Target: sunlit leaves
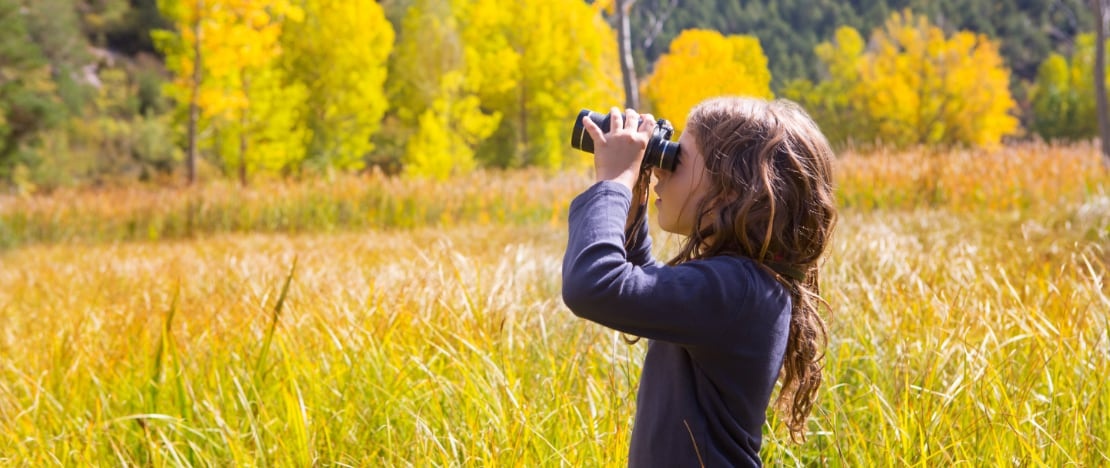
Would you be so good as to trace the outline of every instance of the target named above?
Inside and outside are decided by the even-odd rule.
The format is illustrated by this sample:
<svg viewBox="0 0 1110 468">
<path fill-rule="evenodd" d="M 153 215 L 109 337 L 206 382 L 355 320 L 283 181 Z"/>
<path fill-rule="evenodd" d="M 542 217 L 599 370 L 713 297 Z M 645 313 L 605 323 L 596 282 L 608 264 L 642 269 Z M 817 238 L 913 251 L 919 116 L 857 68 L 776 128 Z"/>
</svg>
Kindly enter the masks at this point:
<svg viewBox="0 0 1110 468">
<path fill-rule="evenodd" d="M 486 70 L 479 66 L 463 40 L 460 26 L 470 2 L 466 0 L 418 0 L 411 5 L 403 19 L 401 37 L 394 60 L 390 88 L 398 118 L 411 132 L 406 142 L 403 157 L 404 171 L 411 176 L 428 176 L 441 179 L 471 170 L 475 167 L 475 148 L 495 130 L 499 120 L 499 113 L 482 110 L 477 94 Z"/>
<path fill-rule="evenodd" d="M 1031 94 L 1034 117 L 1032 124 L 1032 130 L 1045 139 L 1059 139 L 1074 140 L 1094 137 L 1097 133 L 1097 116 L 1095 102 L 1094 72 L 1095 38 L 1093 34 L 1080 34 L 1076 41 L 1075 49 L 1070 59 L 1058 54 L 1052 54 L 1038 67 L 1038 75 Z"/>
<path fill-rule="evenodd" d="M 203 120 L 206 146 L 222 160 L 225 171 L 238 171 L 245 182 L 246 174 L 260 168 L 285 170 L 298 165 L 303 156 L 307 129 L 302 124 L 297 113 L 305 94 L 304 84 L 287 81 L 277 61 L 282 51 L 280 41 L 284 23 L 302 21 L 304 11 L 287 0 L 263 2 L 256 0 L 210 0 L 172 1 L 166 0 L 160 3 L 163 12 L 177 25 L 177 35 L 164 32 L 155 37 L 176 76 L 169 91 L 182 107 L 187 107 L 195 88 Z M 198 75 L 193 73 L 198 60 L 202 69 Z"/>
<path fill-rule="evenodd" d="M 800 81 L 791 85 L 787 96 L 803 103 L 813 113 L 835 141 L 879 142 L 897 147 L 916 145 L 957 145 L 990 146 L 999 144 L 1003 136 L 1017 133 L 1016 105 L 1009 91 L 1009 73 L 999 54 L 997 44 L 985 36 L 964 32 L 947 35 L 924 17 L 906 11 L 892 16 L 883 27 L 874 32 L 866 50 L 855 32 L 846 28 L 839 31 L 834 42 L 824 43 L 817 48 L 817 54 L 828 69 L 828 78 L 817 86 Z"/>
<path fill-rule="evenodd" d="M 454 71 L 446 74 L 440 80 L 441 92 L 419 116 L 416 133 L 409 140 L 405 155 L 405 172 L 411 175 L 432 177 L 442 179 L 472 170 L 475 166 L 474 149 L 480 141 L 493 132 L 499 120 L 498 115 L 488 115 L 482 112 L 478 98 L 474 95 L 463 91 L 466 85 L 460 72 Z"/>
<path fill-rule="evenodd" d="M 405 128 L 404 161 L 407 174 L 442 177 L 466 171 L 477 165 L 500 167 L 537 166 L 551 168 L 588 164 L 588 159 L 572 155 L 567 135 L 579 108 L 605 108 L 620 101 L 614 32 L 605 24 L 596 8 L 577 0 L 503 2 L 490 0 L 416 0 L 406 11 L 388 86 L 397 117 Z"/>
<path fill-rule="evenodd" d="M 482 75 L 478 92 L 483 106 L 500 114 L 502 119 L 497 129 L 477 155 L 484 164 L 505 167 L 516 167 L 530 165 L 552 168 L 586 164 L 589 160 L 572 153 L 568 143 L 574 117 L 580 108 L 606 108 L 621 101 L 615 34 L 594 8 L 578 0 L 526 0 L 515 2 L 475 0 L 463 26 L 469 70 L 477 69 Z"/>
<path fill-rule="evenodd" d="M 226 171 L 237 169 L 299 172 L 307 159 L 321 166 L 356 168 L 371 149 L 370 136 L 376 131 L 387 104 L 382 87 L 386 76 L 385 61 L 393 45 L 393 32 L 379 5 L 369 1 L 334 2 L 314 0 L 286 0 L 265 2 L 250 0 L 165 1 L 160 4 L 162 11 L 176 23 L 177 34 L 163 32 L 155 36 L 175 77 L 170 92 L 182 106 L 187 104 L 193 87 L 198 88 L 197 102 L 201 110 L 206 147 L 223 161 Z M 198 54 L 202 73 L 193 74 Z"/>
<path fill-rule="evenodd" d="M 906 12 L 894 15 L 872 38 L 877 44 L 875 52 L 865 58 L 862 70 L 862 80 L 873 90 L 866 102 L 868 113 L 879 125 L 880 137 L 896 145 L 919 144 L 958 144 L 987 145 L 999 143 L 1002 136 L 1016 131 L 1018 122 L 1010 113 L 1016 106 L 1009 92 L 1009 73 L 1003 63 L 996 44 L 985 36 L 961 31 L 947 38 L 940 29 L 929 24 L 927 18 Z"/>
<path fill-rule="evenodd" d="M 669 52 L 658 59 L 653 72 L 642 85 L 642 93 L 652 103 L 650 108 L 657 116 L 671 120 L 678 131 L 684 127 L 686 113 L 695 105 L 706 98 L 721 95 L 740 95 L 767 98 L 773 97 L 770 88 L 771 77 L 763 51 L 758 39 L 752 36 L 725 36 L 715 31 L 694 29 L 682 32 L 671 44 Z"/>
<path fill-rule="evenodd" d="M 860 141 L 873 141 L 875 137 L 875 129 L 869 128 L 863 110 L 858 104 L 860 98 L 859 94 L 867 91 L 859 85 L 861 74 L 859 64 L 865 46 L 863 38 L 854 28 L 842 27 L 836 31 L 833 41 L 823 43 L 816 47 L 815 52 L 827 69 L 825 79 L 816 84 L 806 80 L 796 80 L 789 83 L 783 93 L 786 97 L 802 104 L 816 121 L 822 123 L 822 131 L 830 141 L 837 142 Z"/>
<path fill-rule="evenodd" d="M 380 5 L 372 0 L 299 0 L 295 3 L 304 11 L 304 21 L 286 23 L 282 41 L 285 68 L 289 80 L 302 83 L 307 93 L 300 118 L 310 130 L 306 159 L 314 165 L 344 168 L 360 168 L 367 153 L 373 150 L 370 138 L 380 127 L 382 117 L 389 105 L 383 89 L 387 74 L 386 62 L 394 44 L 394 32 Z"/>
</svg>

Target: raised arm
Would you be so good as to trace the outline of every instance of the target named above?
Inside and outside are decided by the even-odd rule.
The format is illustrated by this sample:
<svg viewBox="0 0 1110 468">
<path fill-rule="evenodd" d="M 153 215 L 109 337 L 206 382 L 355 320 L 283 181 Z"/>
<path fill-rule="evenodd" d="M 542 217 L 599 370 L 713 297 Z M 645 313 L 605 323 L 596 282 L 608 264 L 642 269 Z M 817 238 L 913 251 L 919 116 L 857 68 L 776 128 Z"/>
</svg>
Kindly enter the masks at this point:
<svg viewBox="0 0 1110 468">
<path fill-rule="evenodd" d="M 761 275 L 750 262 L 739 258 L 722 258 L 693 262 L 671 267 L 653 262 L 642 266 L 635 263 L 624 247 L 624 222 L 632 195 L 626 186 L 610 182 L 600 182 L 576 198 L 571 206 L 568 245 L 563 264 L 563 300 L 576 315 L 617 330 L 643 337 L 690 345 L 714 344 L 737 339 L 736 331 L 748 320 L 779 320 L 781 318 L 760 316 L 763 309 L 778 314 L 790 299 L 771 279 Z M 642 255 L 644 246 L 639 246 L 636 255 Z"/>
</svg>

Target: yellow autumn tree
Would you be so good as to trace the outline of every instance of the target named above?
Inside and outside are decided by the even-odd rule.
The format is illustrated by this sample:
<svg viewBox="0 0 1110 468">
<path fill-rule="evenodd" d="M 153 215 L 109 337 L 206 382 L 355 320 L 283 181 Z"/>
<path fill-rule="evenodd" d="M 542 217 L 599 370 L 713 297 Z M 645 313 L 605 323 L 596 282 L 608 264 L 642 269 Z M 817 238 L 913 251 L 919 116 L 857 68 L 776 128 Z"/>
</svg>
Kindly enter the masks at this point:
<svg viewBox="0 0 1110 468">
<path fill-rule="evenodd" d="M 875 141 L 876 135 L 859 103 L 867 89 L 859 85 L 861 81 L 860 66 L 865 47 L 864 40 L 856 29 L 849 27 L 840 27 L 835 33 L 833 41 L 819 44 L 815 49 L 815 54 L 825 66 L 826 79 L 817 84 L 805 79 L 792 80 L 783 90 L 784 97 L 802 105 L 817 122 L 823 123 L 822 131 L 831 142 Z"/>
<path fill-rule="evenodd" d="M 475 76 L 482 107 L 498 113 L 501 119 L 496 131 L 479 149 L 478 156 L 482 163 L 500 167 L 538 166 L 548 168 L 588 165 L 590 160 L 572 149 L 569 142 L 574 117 L 581 108 L 606 109 L 623 101 L 617 57 L 615 34 L 595 8 L 579 0 L 523 0 L 512 2 L 493 0 L 475 0 L 469 6 L 462 28 L 468 78 Z"/>
<path fill-rule="evenodd" d="M 500 119 L 500 113 L 483 110 L 477 92 L 488 71 L 477 66 L 467 66 L 466 48 L 460 30 L 460 22 L 467 17 L 470 0 L 416 0 L 407 10 L 402 23 L 401 36 L 393 63 L 389 89 L 397 117 L 408 130 L 402 161 L 406 175 L 444 178 L 472 170 L 476 165 L 475 150 L 496 128 Z"/>
<path fill-rule="evenodd" d="M 286 22 L 281 42 L 282 60 L 289 81 L 303 84 L 307 92 L 301 117 L 308 130 L 306 162 L 318 167 L 362 168 L 366 154 L 373 150 L 371 138 L 378 130 L 387 107 L 384 85 L 387 74 L 387 61 L 394 44 L 394 32 L 380 5 L 372 0 L 295 0 L 294 5 L 304 12 L 303 21 Z"/>
<path fill-rule="evenodd" d="M 985 36 L 966 32 L 947 35 L 924 18 L 907 10 L 893 15 L 884 25 L 873 33 L 868 48 L 864 49 L 858 33 L 850 28 L 840 28 L 834 42 L 821 43 L 815 51 L 827 69 L 827 79 L 816 85 L 803 81 L 791 84 L 784 95 L 802 102 L 834 142 L 880 143 L 897 147 L 916 145 L 955 145 L 988 146 L 999 144 L 1003 136 L 1016 133 L 1019 124 L 1015 115 L 1016 105 L 1009 91 L 1009 72 L 1000 55 L 997 44 Z"/>
<path fill-rule="evenodd" d="M 671 120 L 677 130 L 682 131 L 686 115 L 693 106 L 706 98 L 722 95 L 740 95 L 765 98 L 774 97 L 770 87 L 771 77 L 767 59 L 757 37 L 741 35 L 725 36 L 713 30 L 691 29 L 682 32 L 671 42 L 669 51 L 658 59 L 652 72 L 641 86 L 641 94 L 650 104 L 649 108 L 656 116 Z"/>
<path fill-rule="evenodd" d="M 279 41 L 285 21 L 300 21 L 304 12 L 286 0 L 207 0 L 173 1 L 166 0 L 159 4 L 168 17 L 184 19 L 175 33 L 168 32 L 155 36 L 176 76 L 168 91 L 182 107 L 192 102 L 200 110 L 199 125 L 205 129 L 202 143 L 220 158 L 228 172 L 237 171 L 242 182 L 246 184 L 248 173 L 258 170 L 288 170 L 297 166 L 303 158 L 306 132 L 298 113 L 306 94 L 304 85 L 287 80 L 276 59 L 282 54 Z"/>
<path fill-rule="evenodd" d="M 874 51 L 864 56 L 861 68 L 861 84 L 869 89 L 864 102 L 866 112 L 877 126 L 880 138 L 897 146 L 917 144 L 966 144 L 978 146 L 998 144 L 1002 137 L 1017 130 L 1019 121 L 1012 114 L 1017 106 L 1009 93 L 1009 73 L 994 42 L 984 35 L 959 31 L 948 38 L 940 28 L 931 25 L 926 17 L 914 15 L 908 10 L 894 15 L 873 35 Z"/>
<path fill-rule="evenodd" d="M 281 53 L 280 39 L 285 21 L 297 22 L 303 18 L 303 11 L 287 0 L 207 0 L 215 7 L 207 40 L 212 42 L 207 66 L 212 85 L 202 87 L 201 100 L 202 108 L 213 117 L 218 128 L 214 133 L 218 150 L 226 168 L 238 170 L 240 180 L 246 184 L 248 174 L 254 171 L 289 171 L 298 168 L 305 155 L 304 144 L 307 132 L 299 113 L 307 92 L 303 84 L 287 80 L 278 60 Z"/>
</svg>

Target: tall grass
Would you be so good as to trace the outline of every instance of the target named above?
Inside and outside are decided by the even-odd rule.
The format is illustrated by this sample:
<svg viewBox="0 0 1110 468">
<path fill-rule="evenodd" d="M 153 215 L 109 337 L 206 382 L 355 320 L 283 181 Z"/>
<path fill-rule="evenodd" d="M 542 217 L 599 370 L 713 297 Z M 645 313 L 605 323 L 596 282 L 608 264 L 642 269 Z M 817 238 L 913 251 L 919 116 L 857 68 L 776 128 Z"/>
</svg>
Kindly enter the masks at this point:
<svg viewBox="0 0 1110 468">
<path fill-rule="evenodd" d="M 922 149 L 893 153 L 886 150 L 863 154 L 849 152 L 839 156 L 838 193 L 841 206 L 848 209 L 899 209 L 935 208 L 960 212 L 1017 212 L 1031 215 L 1060 203 L 1076 203 L 1098 191 L 1105 191 L 1106 173 L 1095 146 L 1089 143 L 1071 146 L 1028 143 L 994 150 L 957 150 L 946 152 Z"/>
<path fill-rule="evenodd" d="M 0 194 L 0 250 L 28 244 L 77 241 L 87 243 L 191 238 L 218 233 L 255 232 L 299 233 L 373 229 L 449 228 L 464 224 L 562 225 L 570 201 L 591 179 L 584 173 L 509 172 L 481 171 L 444 181 L 395 179 L 376 173 L 334 176 L 297 182 L 268 179 L 244 188 L 229 180 L 215 181 L 197 188 L 136 186 L 99 189 L 63 189 L 45 196 L 20 197 Z M 1065 146 L 1030 144 L 993 151 L 969 150 L 937 154 L 926 151 L 869 154 L 847 153 L 838 158 L 839 204 L 850 210 L 895 210 L 937 208 L 954 211 L 1026 212 L 1046 209 L 1056 203 L 1078 202 L 1099 188 L 1106 178 L 1093 145 Z"/>
<path fill-rule="evenodd" d="M 34 246 L 6 254 L 0 279 L 4 334 L 0 350 L 0 452 L 7 462 L 79 464 L 89 463 L 299 465 L 333 461 L 357 466 L 451 464 L 498 465 L 517 460 L 534 464 L 617 457 L 628 430 L 637 352 L 602 330 L 567 319 L 558 299 L 558 253 L 561 233 L 545 228 L 509 228 L 497 226 L 454 230 L 300 236 L 268 235 L 227 236 L 199 241 L 87 246 Z M 297 257 L 297 267 L 281 314 L 273 313 L 282 287 Z M 273 326 L 273 341 L 266 356 L 266 341 Z"/>
<path fill-rule="evenodd" d="M 558 299 L 560 260 L 565 243 L 565 206 L 590 180 L 576 174 L 489 173 L 440 184 L 372 178 L 257 186 L 244 191 L 216 184 L 192 192 L 133 188 L 1 201 L 9 241 L 0 253 L 0 464 L 18 466 L 68 465 L 237 466 L 622 466 L 625 460 L 643 344 L 626 346 L 617 334 L 574 318 Z M 822 279 L 832 307 L 826 374 L 806 445 L 793 445 L 774 413 L 765 430 L 764 456 L 769 464 L 846 466 L 941 465 L 1101 466 L 1110 463 L 1110 336 L 1110 196 L 1093 147 L 1028 147 L 991 153 L 845 155 L 838 166 L 842 219 Z M 153 228 L 152 218 L 177 219 L 191 203 L 205 206 L 190 232 Z M 344 204 L 361 207 L 349 218 L 321 214 Z M 674 240 L 657 232 L 661 257 L 674 248 Z M 424 207 L 424 214 L 405 212 L 404 205 Z M 242 224 L 220 224 L 224 212 Z M 130 233 L 128 221 L 146 225 Z M 454 199 L 466 189 L 472 201 Z"/>
<path fill-rule="evenodd" d="M 262 180 L 244 188 L 229 180 L 215 181 L 196 188 L 139 186 L 113 187 L 98 190 L 63 189 L 45 196 L 0 196 L 0 249 L 33 243 L 72 242 L 96 243 L 123 240 L 156 240 L 189 238 L 219 233 L 250 232 L 329 232 L 352 229 L 408 229 L 431 226 L 448 227 L 469 223 L 527 225 L 541 223 L 556 225 L 564 220 L 569 201 L 587 178 L 584 174 L 564 173 L 552 174 L 537 170 L 512 172 L 482 171 L 443 182 L 432 180 L 402 180 L 377 173 L 339 175 L 302 181 Z"/>
</svg>

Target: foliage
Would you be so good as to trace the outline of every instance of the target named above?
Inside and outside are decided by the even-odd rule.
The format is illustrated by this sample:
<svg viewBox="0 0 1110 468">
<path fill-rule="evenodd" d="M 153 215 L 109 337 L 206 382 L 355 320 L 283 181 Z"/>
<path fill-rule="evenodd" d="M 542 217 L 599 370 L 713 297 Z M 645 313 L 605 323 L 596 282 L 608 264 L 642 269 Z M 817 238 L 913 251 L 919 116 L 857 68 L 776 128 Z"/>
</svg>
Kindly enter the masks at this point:
<svg viewBox="0 0 1110 468">
<path fill-rule="evenodd" d="M 811 116 L 818 122 L 823 123 L 822 131 L 831 142 L 838 143 L 873 140 L 877 137 L 869 124 L 865 110 L 859 104 L 869 89 L 861 85 L 862 79 L 859 61 L 864 53 L 865 43 L 859 32 L 850 27 L 840 27 L 832 41 L 821 43 L 815 50 L 816 55 L 826 68 L 825 79 L 816 84 L 804 79 L 794 80 L 783 90 L 785 96 L 804 105 Z"/>
<path fill-rule="evenodd" d="M 286 0 L 264 3 L 253 0 L 208 0 L 206 31 L 201 44 L 205 59 L 205 86 L 201 86 L 200 107 L 212 121 L 215 143 L 227 169 L 238 168 L 241 176 L 258 169 L 291 170 L 303 159 L 307 131 L 298 119 L 297 113 L 305 96 L 305 84 L 287 81 L 277 59 L 282 51 L 279 41 L 282 33 L 283 20 L 295 22 L 303 18 L 303 11 Z"/>
<path fill-rule="evenodd" d="M 63 127 L 49 131 L 39 151 L 42 163 L 31 170 L 33 180 L 48 187 L 70 186 L 90 182 L 101 184 L 119 183 L 129 180 L 150 180 L 170 172 L 181 156 L 173 141 L 173 135 L 168 116 L 139 112 L 138 85 L 123 68 L 111 68 L 100 71 L 100 86 L 94 99 L 80 117 L 74 117 Z"/>
<path fill-rule="evenodd" d="M 462 39 L 461 25 L 468 16 L 467 10 L 473 2 L 453 0 L 416 0 L 408 9 L 404 19 L 401 37 L 392 66 L 391 93 L 400 123 L 412 131 L 406 140 L 403 161 L 406 173 L 415 176 L 429 176 L 441 179 L 468 172 L 476 166 L 475 149 L 495 130 L 500 122 L 500 112 L 483 110 L 477 93 L 485 79 L 497 79 L 495 72 L 468 62 L 476 58 L 477 52 Z"/>
<path fill-rule="evenodd" d="M 653 104 L 648 108 L 659 117 L 670 119 L 679 133 L 684 127 L 686 114 L 698 103 L 707 98 L 722 95 L 742 95 L 769 99 L 773 97 L 770 88 L 771 77 L 767 67 L 767 59 L 757 38 L 750 36 L 725 36 L 711 30 L 686 30 L 671 43 L 669 52 L 661 57 L 655 67 L 655 71 L 642 83 L 641 94 Z"/>
<path fill-rule="evenodd" d="M 851 27 L 859 31 L 870 31 L 883 25 L 891 14 L 909 8 L 932 19 L 947 32 L 965 30 L 997 39 L 1004 60 L 1016 81 L 1033 81 L 1037 67 L 1051 52 L 1064 53 L 1070 50 L 1078 33 L 1091 30 L 1093 22 L 1083 0 L 874 0 L 868 2 L 829 0 L 759 0 L 737 1 L 709 0 L 638 0 L 631 19 L 634 47 L 640 54 L 639 64 L 647 71 L 667 50 L 668 44 L 684 30 L 695 28 L 713 29 L 727 35 L 741 34 L 756 36 L 763 45 L 773 78 L 772 89 L 778 94 L 792 81 L 799 79 L 821 80 L 821 65 L 814 52 L 815 45 L 830 39 L 839 27 Z"/>
<path fill-rule="evenodd" d="M 304 84 L 307 94 L 296 125 L 307 127 L 308 140 L 305 163 L 317 168 L 357 169 L 363 167 L 365 156 L 374 149 L 370 139 L 378 130 L 387 105 L 384 88 L 387 58 L 393 48 L 394 32 L 378 3 L 370 0 L 358 0 L 338 2 L 329 0 L 299 0 L 293 3 L 304 11 L 304 20 L 287 22 L 281 41 L 286 81 Z"/>
<path fill-rule="evenodd" d="M 85 40 L 81 32 L 81 23 L 73 0 L 36 0 L 32 2 L 24 2 L 24 13 L 30 38 L 38 46 L 50 67 L 50 77 L 54 85 L 58 96 L 64 104 L 67 115 L 79 115 L 83 109 L 95 96 L 95 84 L 96 78 L 89 67 L 91 59 L 89 50 L 84 46 Z"/>
<path fill-rule="evenodd" d="M 77 0 L 70 3 L 76 3 L 76 10 L 80 17 L 81 29 L 93 45 L 104 47 L 107 43 L 107 37 L 112 31 L 123 28 L 128 19 L 128 13 L 132 11 L 129 0 Z"/>
<path fill-rule="evenodd" d="M 429 176 L 442 179 L 470 171 L 475 167 L 474 148 L 495 130 L 498 122 L 497 115 L 490 116 L 481 112 L 478 98 L 472 95 L 457 97 L 460 89 L 465 87 L 459 73 L 450 73 L 441 78 L 442 95 L 436 98 L 430 107 L 420 114 L 416 131 L 409 140 L 404 159 L 406 173 L 415 176 Z"/>
<path fill-rule="evenodd" d="M 221 159 L 227 172 L 238 169 L 241 178 L 253 171 L 299 172 L 305 167 L 351 169 L 361 168 L 365 157 L 372 149 L 371 139 L 387 106 L 383 91 L 386 58 L 392 48 L 393 32 L 377 3 L 365 1 L 339 3 L 307 0 L 262 3 L 242 0 L 217 0 L 188 4 L 166 0 L 161 7 L 177 24 L 177 34 L 160 33 L 157 41 L 176 77 L 172 92 L 183 116 L 193 87 L 199 86 L 198 102 L 202 110 L 209 149 Z M 200 83 L 194 83 L 195 50 L 199 51 L 203 70 Z M 198 40 L 192 29 L 199 20 L 203 32 Z"/>
<path fill-rule="evenodd" d="M 1047 140 L 1059 139 L 1074 140 L 1092 138 L 1098 135 L 1095 99 L 1094 72 L 1095 36 L 1089 33 L 1080 35 L 1070 59 L 1058 54 L 1053 54 L 1041 64 L 1031 95 L 1034 116 L 1031 130 Z"/>
<path fill-rule="evenodd" d="M 622 102 L 614 31 L 605 23 L 597 10 L 578 0 L 526 0 L 507 3 L 494 0 L 475 0 L 470 6 L 462 37 L 466 45 L 467 69 L 476 69 L 482 74 L 477 92 L 483 108 L 502 116 L 498 128 L 479 148 L 477 155 L 481 163 L 498 167 L 536 166 L 550 168 L 585 165 L 588 160 L 573 153 L 568 143 L 574 117 L 581 108 L 604 108 Z"/>
<path fill-rule="evenodd" d="M 892 141 L 895 145 L 914 144 L 961 144 L 984 145 L 999 144 L 1003 135 L 1011 134 L 1017 129 L 1018 121 L 1010 114 L 1016 107 L 1009 91 L 1009 75 L 993 41 L 983 35 L 961 32 L 946 38 L 939 28 L 931 26 L 924 16 L 915 16 L 908 12 L 894 15 L 884 28 L 872 37 L 878 43 L 878 50 L 865 63 L 862 80 L 874 88 L 873 99 L 867 100 L 868 114 L 878 122 L 879 139 Z"/>
<path fill-rule="evenodd" d="M 308 94 L 302 83 L 288 83 L 280 70 L 271 62 L 266 67 L 247 71 L 238 79 L 231 79 L 232 86 L 224 88 L 225 92 L 206 95 L 202 104 L 203 109 L 219 109 L 220 114 L 212 115 L 211 132 L 211 149 L 222 161 L 225 174 L 239 171 L 240 179 L 245 180 L 245 175 L 261 171 L 266 172 L 292 173 L 298 171 L 306 155 L 305 145 L 310 133 L 300 118 L 301 104 Z M 232 98 L 222 104 L 216 101 Z"/>
<path fill-rule="evenodd" d="M 925 18 L 907 11 L 893 15 L 884 27 L 873 32 L 870 49 L 862 50 L 856 33 L 845 31 L 838 33 L 836 43 L 820 45 L 818 52 L 829 68 L 829 84 L 815 86 L 804 82 L 792 85 L 788 97 L 800 101 L 822 119 L 819 123 L 833 135 L 866 144 L 881 142 L 899 147 L 915 145 L 964 145 L 987 146 L 1000 144 L 1002 136 L 1016 133 L 1019 121 L 1012 114 L 1016 107 L 1008 88 L 1009 75 L 993 42 L 984 36 L 961 31 L 948 37 Z M 848 108 L 848 119 L 841 120 L 837 111 Z M 822 93 L 846 94 L 847 102 L 835 95 Z"/>
<path fill-rule="evenodd" d="M 170 29 L 172 25 L 160 12 L 158 6 L 159 0 L 88 0 L 94 3 L 104 2 L 91 12 L 100 16 L 99 26 L 94 28 L 87 25 L 85 29 L 100 37 L 93 37 L 92 42 L 128 57 L 151 57 L 157 53 L 152 36 L 153 31 Z M 109 11 L 108 15 L 97 13 L 105 10 Z M 92 21 L 85 20 L 86 25 Z M 123 8 L 122 12 L 116 9 Z"/>
<path fill-rule="evenodd" d="M 587 166 L 589 160 L 566 145 L 569 121 L 582 107 L 602 110 L 621 102 L 614 33 L 604 19 L 611 2 L 574 0 L 505 2 L 486 0 L 283 1 L 231 0 L 0 0 L 4 26 L 0 41 L 0 185 L 47 190 L 58 185 L 143 177 L 174 167 L 173 148 L 150 149 L 159 156 L 129 155 L 132 139 L 182 147 L 193 89 L 199 87 L 201 171 L 247 175 L 362 170 L 368 164 L 393 173 L 449 178 L 478 167 Z M 887 49 L 913 53 L 892 33 L 885 47 L 875 35 L 851 39 L 845 31 L 872 31 L 905 7 L 933 20 L 950 55 L 973 54 L 1010 71 L 1009 79 L 987 73 L 983 88 L 1009 88 L 1026 129 L 1045 138 L 1083 139 L 1090 136 L 1086 74 L 1079 71 L 1089 40 L 1078 35 L 1094 25 L 1081 0 L 882 0 L 870 2 L 755 0 L 745 2 L 638 0 L 632 11 L 633 51 L 643 77 L 677 71 L 661 58 L 685 30 L 755 38 L 769 75 L 748 83 L 804 102 L 827 132 L 833 141 L 939 145 L 997 141 L 999 134 L 1024 137 L 1008 117 L 939 117 L 938 106 L 1002 107 L 1005 100 L 981 89 L 952 100 L 935 84 L 947 78 L 926 67 L 915 71 L 895 53 L 885 62 L 877 57 Z M 687 76 L 700 84 L 651 85 L 649 91 L 674 95 L 695 90 L 711 93 L 751 92 L 702 89 L 721 80 Z M 101 102 L 121 89 L 139 102 L 118 113 Z M 886 88 L 886 102 L 863 105 L 881 98 L 856 84 L 863 81 Z M 681 125 L 684 111 L 652 110 Z M 102 90 L 111 81 L 128 83 L 117 90 Z M 194 77 L 191 63 L 198 58 L 203 69 Z M 923 97 L 907 91 L 921 81 Z M 1041 83 L 1029 84 L 1042 66 Z M 193 40 L 194 25 L 203 33 Z"/>
<path fill-rule="evenodd" d="M 537 166 L 551 168 L 585 164 L 586 160 L 570 153 L 568 133 L 578 109 L 585 107 L 607 107 L 619 101 L 620 91 L 616 66 L 616 45 L 612 30 L 602 21 L 597 10 L 578 0 L 512 2 L 508 4 L 489 0 L 415 0 L 406 11 L 398 51 L 393 60 L 390 87 L 400 128 L 393 131 L 405 141 L 404 158 L 408 174 L 442 177 L 467 171 L 476 164 L 495 167 Z"/>
<path fill-rule="evenodd" d="M 0 182 L 11 182 L 16 167 L 30 165 L 34 163 L 25 146 L 38 140 L 42 132 L 59 122 L 64 112 L 57 95 L 55 82 L 51 78 L 49 65 L 37 44 L 31 40 L 19 0 L 0 0 Z"/>
<path fill-rule="evenodd" d="M 162 33 L 155 37 L 175 77 L 168 92 L 176 98 L 182 116 L 190 104 L 192 88 L 197 87 L 197 102 L 204 118 L 208 147 L 217 154 L 227 172 L 237 171 L 245 184 L 248 173 L 259 170 L 288 171 L 295 169 L 305 157 L 304 147 L 309 133 L 297 115 L 307 95 L 306 84 L 287 80 L 278 60 L 282 50 L 279 42 L 284 21 L 300 22 L 305 12 L 288 1 L 262 3 L 252 0 L 208 0 L 201 2 L 184 2 L 180 0 L 165 0 L 160 7 L 177 25 L 178 33 Z M 199 61 L 202 70 L 200 83 L 195 83 L 194 68 Z M 199 23 L 200 36 L 193 29 Z"/>
</svg>

